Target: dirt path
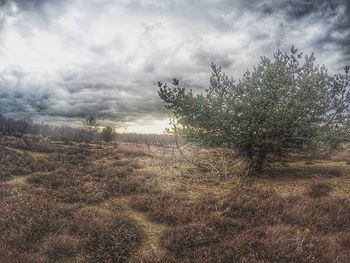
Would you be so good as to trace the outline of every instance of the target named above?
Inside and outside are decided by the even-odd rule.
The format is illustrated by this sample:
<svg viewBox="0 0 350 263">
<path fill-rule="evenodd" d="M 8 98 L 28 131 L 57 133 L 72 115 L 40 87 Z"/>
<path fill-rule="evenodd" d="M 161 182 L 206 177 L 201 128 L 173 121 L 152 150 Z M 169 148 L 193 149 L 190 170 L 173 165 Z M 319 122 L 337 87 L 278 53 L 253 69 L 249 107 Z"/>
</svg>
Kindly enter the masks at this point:
<svg viewBox="0 0 350 263">
<path fill-rule="evenodd" d="M 26 182 L 27 176 L 14 176 L 11 180 L 3 182 L 4 184 L 8 184 L 14 186 L 21 186 L 25 184 L 26 184 Z"/>
<path fill-rule="evenodd" d="M 134 210 L 129 209 L 128 214 L 142 229 L 144 237 L 140 248 L 138 252 L 134 257 L 136 262 L 138 260 L 153 257 L 159 256 L 163 253 L 163 249 L 162 249 L 160 244 L 160 240 L 165 229 L 165 225 L 157 224 L 152 222 L 143 214 Z"/>
<path fill-rule="evenodd" d="M 116 205 L 120 207 L 120 211 L 126 216 L 135 221 L 135 222 L 140 228 L 142 232 L 143 236 L 142 242 L 138 251 L 131 260 L 131 262 L 141 262 L 145 259 L 154 259 L 163 255 L 164 251 L 161 245 L 161 238 L 166 228 L 166 226 L 162 224 L 155 223 L 148 219 L 146 215 L 141 212 L 135 210 L 130 207 L 128 197 L 119 197 L 117 198 L 113 198 L 108 200 L 99 206 L 104 208 L 110 211 L 113 211 Z"/>
</svg>

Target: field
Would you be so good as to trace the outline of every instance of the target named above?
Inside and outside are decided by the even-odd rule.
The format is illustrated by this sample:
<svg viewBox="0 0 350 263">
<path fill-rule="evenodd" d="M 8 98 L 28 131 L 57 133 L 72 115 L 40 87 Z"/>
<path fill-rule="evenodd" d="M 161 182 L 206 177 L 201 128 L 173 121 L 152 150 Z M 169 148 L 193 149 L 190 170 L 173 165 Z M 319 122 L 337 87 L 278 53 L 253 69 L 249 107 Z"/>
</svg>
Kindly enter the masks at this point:
<svg viewBox="0 0 350 263">
<path fill-rule="evenodd" d="M 243 161 L 220 149 L 206 150 L 193 147 L 185 150 L 185 157 L 174 148 L 123 142 L 105 143 L 79 143 L 55 141 L 39 136 L 20 138 L 2 135 L 0 141 L 0 263 L 22 262 L 182 262 L 350 262 L 350 150 L 346 149 L 328 160 L 308 161 L 296 159 L 292 162 L 281 164 L 271 164 L 260 176 L 246 176 L 242 171 Z"/>
</svg>

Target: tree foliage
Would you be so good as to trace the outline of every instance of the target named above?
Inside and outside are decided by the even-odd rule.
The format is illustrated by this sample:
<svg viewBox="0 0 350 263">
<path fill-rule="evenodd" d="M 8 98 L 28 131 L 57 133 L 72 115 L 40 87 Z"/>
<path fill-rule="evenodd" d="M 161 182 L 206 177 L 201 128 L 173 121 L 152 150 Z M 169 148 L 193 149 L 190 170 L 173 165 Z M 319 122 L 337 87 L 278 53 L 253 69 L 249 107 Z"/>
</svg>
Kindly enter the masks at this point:
<svg viewBox="0 0 350 263">
<path fill-rule="evenodd" d="M 273 54 L 273 58 L 262 57 L 259 63 L 251 71 L 247 70 L 241 79 L 235 81 L 214 64 L 211 65 L 211 74 L 209 88 L 203 93 L 195 95 L 193 91 L 180 86 L 178 80 L 174 80 L 172 87 L 159 82 L 159 96 L 165 103 L 167 109 L 171 110 L 182 128 L 182 134 L 187 139 L 207 145 L 218 145 L 226 147 L 233 147 L 246 156 L 255 170 L 261 169 L 267 157 L 284 154 L 296 148 L 308 151 L 318 152 L 338 145 L 349 137 L 349 108 L 350 96 L 349 87 L 350 79 L 347 73 L 330 76 L 325 67 L 315 64 L 315 55 L 304 55 L 292 46 L 291 51 L 285 53 L 278 51 Z"/>
<path fill-rule="evenodd" d="M 116 132 L 112 127 L 108 126 L 104 128 L 103 129 L 101 133 L 101 136 L 103 140 L 107 142 L 111 142 L 116 136 Z"/>
<path fill-rule="evenodd" d="M 88 131 L 89 135 L 89 140 L 92 140 L 94 136 L 98 130 L 99 123 L 97 121 L 96 117 L 92 115 L 91 115 L 87 117 L 83 123 L 85 129 Z"/>
</svg>

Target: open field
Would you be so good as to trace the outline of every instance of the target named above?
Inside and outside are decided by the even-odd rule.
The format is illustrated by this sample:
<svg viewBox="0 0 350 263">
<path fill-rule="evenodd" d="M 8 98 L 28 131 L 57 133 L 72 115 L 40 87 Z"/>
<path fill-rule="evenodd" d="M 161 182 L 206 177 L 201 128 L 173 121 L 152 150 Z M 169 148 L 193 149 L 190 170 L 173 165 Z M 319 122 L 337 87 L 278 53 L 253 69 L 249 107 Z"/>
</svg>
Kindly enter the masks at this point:
<svg viewBox="0 0 350 263">
<path fill-rule="evenodd" d="M 8 136 L 1 136 L 0 144 L 0 262 L 8 263 L 19 262 L 170 262 L 350 262 L 350 151 L 346 150 L 327 160 L 308 162 L 300 160 L 282 165 L 271 165 L 261 176 L 247 177 L 241 174 L 242 160 L 232 158 L 218 149 L 211 151 L 193 148 L 186 152 L 186 158 L 171 148 L 130 143 L 97 144 L 77 143 L 66 143 L 33 136 L 26 140 Z"/>
</svg>

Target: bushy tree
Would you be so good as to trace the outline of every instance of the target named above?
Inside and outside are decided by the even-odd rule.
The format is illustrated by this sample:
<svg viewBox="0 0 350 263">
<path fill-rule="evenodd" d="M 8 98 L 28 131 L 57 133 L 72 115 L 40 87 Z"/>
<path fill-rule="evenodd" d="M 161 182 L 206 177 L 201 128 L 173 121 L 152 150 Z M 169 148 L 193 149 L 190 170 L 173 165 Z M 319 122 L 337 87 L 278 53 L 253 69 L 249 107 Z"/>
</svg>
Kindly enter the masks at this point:
<svg viewBox="0 0 350 263">
<path fill-rule="evenodd" d="M 103 140 L 107 142 L 111 142 L 116 136 L 116 132 L 112 127 L 108 126 L 104 128 L 103 129 L 101 133 L 101 136 Z"/>
<path fill-rule="evenodd" d="M 97 121 L 96 117 L 92 115 L 91 115 L 86 118 L 86 119 L 83 123 L 84 127 L 88 132 L 88 139 L 91 140 L 92 140 L 95 134 L 98 130 L 99 123 Z"/>
<path fill-rule="evenodd" d="M 279 156 L 297 148 L 307 151 L 319 152 L 338 145 L 349 137 L 349 105 L 350 99 L 348 74 L 343 75 L 329 76 L 325 67 L 316 65 L 314 55 L 304 55 L 292 46 L 291 52 L 285 53 L 278 51 L 273 54 L 273 58 L 262 57 L 258 65 L 254 67 L 252 71 L 247 70 L 241 79 L 236 82 L 215 65 L 211 65 L 211 74 L 209 87 L 204 93 L 195 95 L 192 91 L 179 86 L 179 82 L 175 79 L 172 87 L 159 82 L 159 96 L 165 103 L 167 109 L 171 110 L 182 128 L 182 135 L 189 140 L 208 145 L 217 145 L 234 148 L 247 157 L 250 162 L 252 170 L 261 171 L 267 156 Z"/>
</svg>

